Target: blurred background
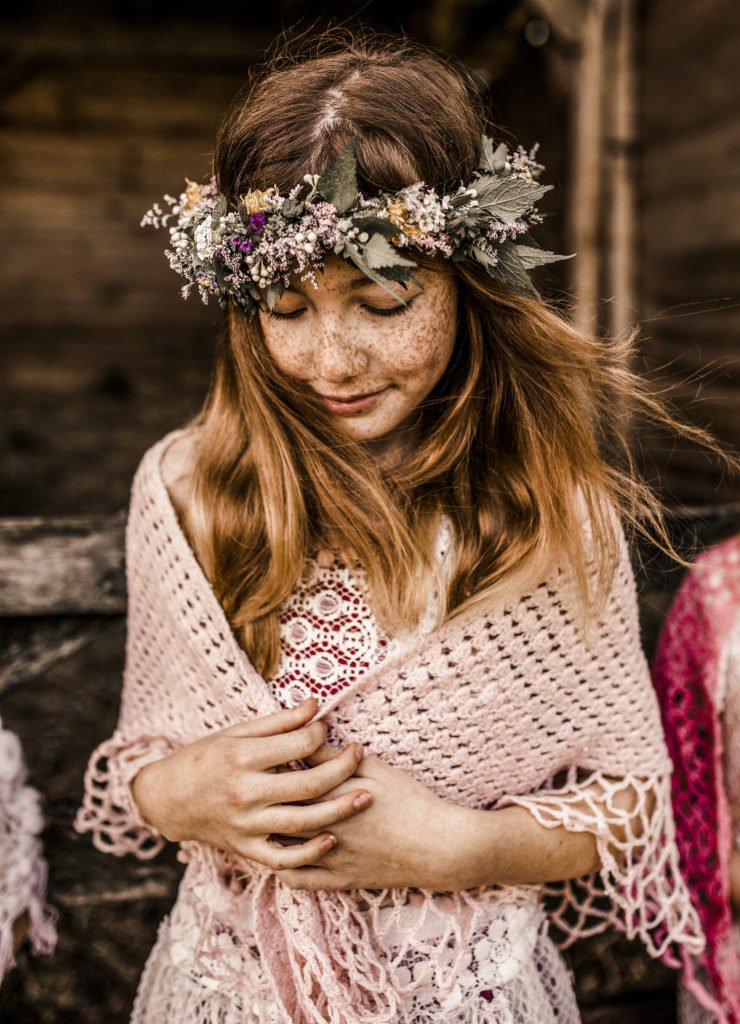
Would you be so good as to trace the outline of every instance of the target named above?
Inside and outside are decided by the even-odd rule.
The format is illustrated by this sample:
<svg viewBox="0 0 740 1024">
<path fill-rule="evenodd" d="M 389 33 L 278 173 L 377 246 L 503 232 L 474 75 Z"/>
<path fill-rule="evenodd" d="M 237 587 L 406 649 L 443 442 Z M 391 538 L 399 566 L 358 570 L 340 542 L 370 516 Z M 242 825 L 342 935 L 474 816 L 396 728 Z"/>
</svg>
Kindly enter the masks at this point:
<svg viewBox="0 0 740 1024">
<path fill-rule="evenodd" d="M 139 219 L 155 200 L 208 173 L 214 129 L 227 103 L 282 30 L 334 23 L 402 31 L 458 56 L 475 74 L 496 122 L 527 148 L 539 140 L 546 181 L 557 186 L 541 204 L 548 218 L 537 236 L 546 247 L 579 255 L 537 277 L 543 287 L 583 328 L 615 334 L 640 328 L 636 368 L 675 390 L 673 402 L 684 418 L 710 428 L 725 445 L 740 449 L 738 330 L 740 326 L 740 7 L 732 0 L 328 0 L 320 6 L 299 0 L 274 0 L 270 3 L 30 2 L 0 5 L 0 199 L 3 269 L 0 278 L 0 516 L 111 516 L 125 508 L 134 469 L 147 446 L 197 412 L 205 393 L 221 315 L 216 307 L 179 299 L 179 284 L 163 257 L 164 236 L 140 230 Z M 126 1022 L 138 976 L 160 920 L 172 901 L 179 868 L 166 855 L 151 866 L 104 857 L 70 830 L 87 754 L 115 726 L 125 636 L 121 616 L 112 616 L 93 644 L 2 693 L 0 715 L 23 739 L 32 779 L 47 799 L 51 899 L 61 911 L 59 951 L 53 959 L 33 961 L 24 954 L 0 991 L 0 1021 L 5 1022 Z M 673 1021 L 673 978 L 624 941 L 610 936 L 573 951 L 585 1021 Z M 645 471 L 672 505 L 708 508 L 740 502 L 740 484 L 693 446 L 654 434 L 637 422 L 633 434 Z"/>
</svg>

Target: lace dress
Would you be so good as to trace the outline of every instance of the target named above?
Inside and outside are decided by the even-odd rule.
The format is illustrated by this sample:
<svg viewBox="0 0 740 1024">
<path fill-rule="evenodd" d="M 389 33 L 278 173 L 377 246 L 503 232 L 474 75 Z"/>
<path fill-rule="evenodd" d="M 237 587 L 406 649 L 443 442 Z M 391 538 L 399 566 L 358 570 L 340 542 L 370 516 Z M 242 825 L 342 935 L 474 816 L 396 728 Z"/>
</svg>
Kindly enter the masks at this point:
<svg viewBox="0 0 740 1024">
<path fill-rule="evenodd" d="M 733 628 L 721 656 L 717 696 L 718 710 L 722 718 L 722 726 L 724 757 L 724 780 L 729 802 L 733 812 L 733 850 L 740 852 L 740 609 L 738 609 Z M 702 1006 L 688 989 L 682 987 L 679 992 L 679 1024 L 713 1024 L 717 1019 L 716 1015 Z M 733 924 L 733 936 L 738 958 L 740 958 L 740 921 L 736 918 Z"/>
<path fill-rule="evenodd" d="M 402 908 L 380 908 L 385 944 L 397 970 L 399 984 L 404 988 L 426 975 L 425 984 L 410 997 L 409 1018 L 417 1024 L 433 1024 L 440 1020 L 464 1024 L 574 1024 L 581 1021 L 566 966 L 549 937 L 538 888 L 532 886 L 526 899 L 508 900 L 504 889 L 500 906 L 476 933 L 461 971 L 459 962 L 437 963 L 418 954 L 403 956 L 404 935 L 412 923 L 418 930 L 420 909 L 412 901 Z M 416 639 L 418 634 L 391 638 L 381 633 L 365 600 L 365 574 L 323 551 L 308 564 L 300 585 L 281 610 L 281 658 L 270 688 L 283 706 L 295 706 L 311 695 L 325 701 Z M 196 950 L 201 947 L 196 914 L 183 885 L 172 913 L 164 920 L 139 986 L 131 1024 L 275 1024 L 279 1019 L 255 948 L 236 947 L 229 933 L 218 935 L 212 946 L 223 957 L 235 958 L 240 975 L 249 979 L 255 1002 L 249 1005 L 213 982 L 219 971 L 199 971 Z M 443 573 L 448 562 L 450 536 L 448 524 L 442 523 L 437 554 Z M 435 995 L 445 971 L 459 972 L 457 984 L 440 1002 Z M 423 927 L 430 940 L 439 936 L 442 919 L 427 911 Z M 430 632 L 436 619 L 434 599 L 418 628 L 421 633 Z M 439 895 L 432 904 L 444 908 L 445 896 Z"/>
</svg>

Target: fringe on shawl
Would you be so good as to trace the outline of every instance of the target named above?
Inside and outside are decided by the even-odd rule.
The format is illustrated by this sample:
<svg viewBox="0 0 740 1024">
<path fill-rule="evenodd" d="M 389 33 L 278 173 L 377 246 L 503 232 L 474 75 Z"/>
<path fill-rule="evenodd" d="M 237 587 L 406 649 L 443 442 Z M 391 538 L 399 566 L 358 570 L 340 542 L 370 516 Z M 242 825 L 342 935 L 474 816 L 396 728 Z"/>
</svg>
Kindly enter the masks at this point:
<svg viewBox="0 0 740 1024">
<path fill-rule="evenodd" d="M 649 953 L 673 968 L 681 966 L 681 948 L 698 955 L 705 947 L 697 912 L 686 898 L 675 840 L 675 828 L 671 811 L 670 775 L 660 774 L 646 777 L 624 776 L 616 780 L 596 770 L 586 773 L 570 768 L 564 784 L 523 796 L 508 797 L 500 803 L 524 806 L 544 828 L 563 827 L 569 831 L 593 833 L 602 867 L 594 875 L 545 886 L 546 893 L 556 899 L 549 916 L 558 930 L 560 948 L 566 948 L 577 939 L 599 933 L 614 925 L 631 938 L 639 936 Z M 634 800 L 632 807 L 622 807 L 619 799 L 627 795 Z"/>
</svg>

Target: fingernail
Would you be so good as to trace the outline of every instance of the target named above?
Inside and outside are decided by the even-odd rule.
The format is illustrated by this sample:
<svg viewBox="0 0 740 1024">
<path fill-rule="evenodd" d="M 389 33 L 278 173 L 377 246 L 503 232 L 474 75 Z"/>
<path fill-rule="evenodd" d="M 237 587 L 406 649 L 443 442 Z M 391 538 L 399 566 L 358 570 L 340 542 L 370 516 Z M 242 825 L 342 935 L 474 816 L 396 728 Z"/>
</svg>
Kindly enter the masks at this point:
<svg viewBox="0 0 740 1024">
<path fill-rule="evenodd" d="M 330 849 L 335 845 L 336 841 L 336 837 L 332 835 L 329 835 L 323 839 L 320 845 L 320 848 L 322 852 L 328 851 Z"/>
<path fill-rule="evenodd" d="M 365 809 L 371 801 L 370 795 L 367 793 L 361 793 L 356 796 L 353 801 L 353 807 L 355 811 L 359 811 Z"/>
</svg>

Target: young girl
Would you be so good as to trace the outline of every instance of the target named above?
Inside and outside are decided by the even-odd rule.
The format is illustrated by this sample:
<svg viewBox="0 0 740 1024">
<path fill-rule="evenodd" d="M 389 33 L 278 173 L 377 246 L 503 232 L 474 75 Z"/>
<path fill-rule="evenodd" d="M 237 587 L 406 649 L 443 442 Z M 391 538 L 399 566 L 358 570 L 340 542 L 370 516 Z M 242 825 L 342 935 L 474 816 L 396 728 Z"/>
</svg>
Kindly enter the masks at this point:
<svg viewBox="0 0 740 1024">
<path fill-rule="evenodd" d="M 205 298 L 215 294 L 226 311 L 226 324 L 209 399 L 195 424 L 167 435 L 146 453 L 134 480 L 127 533 L 129 608 L 126 669 L 119 727 L 92 756 L 78 825 L 103 849 L 150 858 L 168 841 L 177 842 L 188 868 L 140 983 L 132 1019 L 139 1024 L 276 1022 L 575 1023 L 579 1017 L 569 975 L 550 937 L 542 903 L 548 882 L 561 895 L 555 921 L 570 939 L 617 923 L 670 963 L 704 943 L 677 866 L 670 802 L 670 770 L 638 631 L 634 583 L 619 519 L 653 508 L 644 487 L 604 458 L 599 447 L 613 420 L 614 405 L 641 395 L 618 346 L 582 336 L 535 295 L 528 271 L 555 258 L 530 239 L 542 186 L 534 155 L 491 142 L 480 102 L 465 75 L 429 53 L 401 44 L 334 39 L 310 54 L 273 61 L 235 101 L 216 138 L 214 179 L 151 211 L 145 222 L 170 225 L 170 264 Z"/>
<path fill-rule="evenodd" d="M 678 843 L 685 874 L 707 938 L 707 948 L 697 964 L 686 955 L 685 984 L 681 991 L 679 1021 L 683 1024 L 736 1024 L 740 1019 L 740 740 L 740 534 L 703 553 L 682 584 L 661 633 L 653 668 L 654 681 L 660 701 L 669 748 L 674 763 L 673 794 Z M 696 972 L 706 981 L 711 999 L 691 983 Z"/>
</svg>

